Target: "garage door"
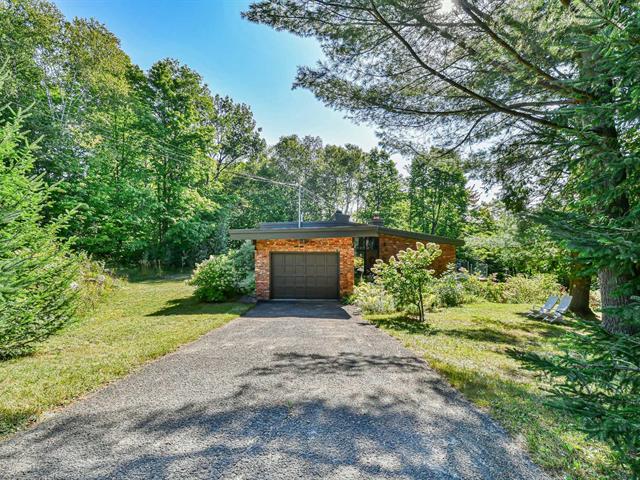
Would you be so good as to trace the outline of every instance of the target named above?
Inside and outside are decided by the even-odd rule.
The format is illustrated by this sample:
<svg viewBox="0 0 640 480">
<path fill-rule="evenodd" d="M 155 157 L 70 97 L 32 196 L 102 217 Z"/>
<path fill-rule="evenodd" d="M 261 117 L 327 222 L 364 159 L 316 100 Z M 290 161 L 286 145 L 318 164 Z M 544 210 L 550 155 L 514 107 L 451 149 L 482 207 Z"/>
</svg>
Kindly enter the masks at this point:
<svg viewBox="0 0 640 480">
<path fill-rule="evenodd" d="M 333 299 L 338 298 L 339 292 L 338 253 L 271 253 L 271 296 L 275 299 Z"/>
</svg>

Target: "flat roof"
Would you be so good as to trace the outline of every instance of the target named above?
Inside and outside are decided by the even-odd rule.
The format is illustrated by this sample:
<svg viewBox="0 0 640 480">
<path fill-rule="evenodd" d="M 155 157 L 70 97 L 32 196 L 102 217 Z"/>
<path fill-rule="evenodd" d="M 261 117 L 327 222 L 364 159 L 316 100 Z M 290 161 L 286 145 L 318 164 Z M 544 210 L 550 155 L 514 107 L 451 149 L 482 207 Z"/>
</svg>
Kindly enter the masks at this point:
<svg viewBox="0 0 640 480">
<path fill-rule="evenodd" d="M 436 243 L 460 246 L 465 244 L 463 240 L 391 228 L 380 225 L 351 223 L 317 222 L 304 222 L 299 229 L 296 222 L 276 222 L 272 223 L 261 224 L 259 228 L 247 229 L 233 229 L 229 231 L 231 240 L 257 240 L 280 239 L 302 239 L 348 237 L 378 237 L 382 234 L 402 237 Z"/>
</svg>

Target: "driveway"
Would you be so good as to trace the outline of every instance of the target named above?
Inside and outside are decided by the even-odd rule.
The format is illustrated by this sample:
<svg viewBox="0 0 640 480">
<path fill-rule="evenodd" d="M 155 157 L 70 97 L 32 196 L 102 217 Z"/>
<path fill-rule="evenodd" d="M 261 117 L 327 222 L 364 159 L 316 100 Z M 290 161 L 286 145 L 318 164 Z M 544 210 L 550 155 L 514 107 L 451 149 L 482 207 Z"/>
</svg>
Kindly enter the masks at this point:
<svg viewBox="0 0 640 480">
<path fill-rule="evenodd" d="M 546 479 L 521 450 L 490 418 L 473 407 L 414 355 L 389 336 L 334 303 L 312 303 L 263 303 L 238 319 L 121 380 L 85 398 L 47 420 L 0 445 L 0 478 L 68 479 L 147 478 L 311 479 Z"/>
</svg>

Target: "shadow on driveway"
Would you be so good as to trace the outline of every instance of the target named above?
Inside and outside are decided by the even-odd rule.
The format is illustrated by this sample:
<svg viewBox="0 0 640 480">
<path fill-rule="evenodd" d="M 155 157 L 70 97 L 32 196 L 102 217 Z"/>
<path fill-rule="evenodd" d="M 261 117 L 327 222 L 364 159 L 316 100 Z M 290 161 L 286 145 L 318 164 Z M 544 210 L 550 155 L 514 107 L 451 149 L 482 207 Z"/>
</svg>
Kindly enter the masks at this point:
<svg viewBox="0 0 640 480">
<path fill-rule="evenodd" d="M 335 355 L 305 354 L 294 352 L 290 353 L 276 353 L 268 366 L 251 369 L 246 375 L 278 375 L 283 373 L 300 374 L 315 374 L 329 375 L 341 372 L 354 375 L 379 370 L 389 372 L 411 372 L 424 371 L 426 364 L 416 357 L 376 355 L 370 355 L 348 352 L 341 352 Z"/>
<path fill-rule="evenodd" d="M 459 417 L 444 409 L 432 414 L 427 426 L 416 412 L 417 405 L 411 399 L 387 394 L 368 394 L 359 405 L 336 404 L 320 397 L 297 402 L 277 401 L 253 402 L 263 396 L 245 384 L 231 398 L 219 399 L 217 409 L 207 403 L 189 403 L 177 408 L 158 409 L 144 414 L 135 409 L 112 410 L 108 416 L 88 413 L 62 419 L 38 438 L 38 443 L 46 445 L 49 454 L 30 458 L 32 475 L 37 472 L 37 478 L 81 478 L 85 479 L 128 478 L 272 478 L 282 479 L 321 478 L 397 479 L 534 478 L 519 460 L 513 461 L 505 454 L 511 446 L 502 439 L 487 443 L 461 438 L 460 434 L 484 423 L 482 416 Z M 11 459 L 2 452 L 0 460 L 3 464 Z"/>
<path fill-rule="evenodd" d="M 344 306 L 336 301 L 269 301 L 267 302 L 260 302 L 251 310 L 243 316 L 250 318 L 262 318 L 266 319 L 279 318 L 293 318 L 332 319 L 350 319 L 351 315 L 346 311 Z"/>
</svg>

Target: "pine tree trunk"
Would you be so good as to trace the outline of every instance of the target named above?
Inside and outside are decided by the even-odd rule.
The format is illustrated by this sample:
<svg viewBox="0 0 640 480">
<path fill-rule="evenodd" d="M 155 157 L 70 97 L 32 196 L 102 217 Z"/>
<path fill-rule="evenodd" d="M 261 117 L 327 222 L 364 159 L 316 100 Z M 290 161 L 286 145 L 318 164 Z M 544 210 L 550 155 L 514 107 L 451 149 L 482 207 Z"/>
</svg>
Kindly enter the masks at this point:
<svg viewBox="0 0 640 480">
<path fill-rule="evenodd" d="M 605 268 L 598 271 L 598 276 L 600 287 L 602 306 L 606 308 L 616 308 L 623 307 L 631 302 L 629 296 L 625 295 L 621 295 L 616 291 L 620 285 L 627 283 L 629 279 L 620 276 L 610 269 Z M 602 327 L 611 333 L 625 333 L 630 334 L 635 333 L 637 329 L 623 322 L 615 312 L 607 312 L 605 309 L 602 316 Z"/>
<path fill-rule="evenodd" d="M 569 292 L 572 297 L 572 299 L 569 310 L 575 313 L 584 316 L 589 316 L 594 315 L 589 304 L 589 297 L 591 282 L 591 276 L 581 277 L 576 276 L 576 277 L 570 279 L 570 283 Z"/>
</svg>

